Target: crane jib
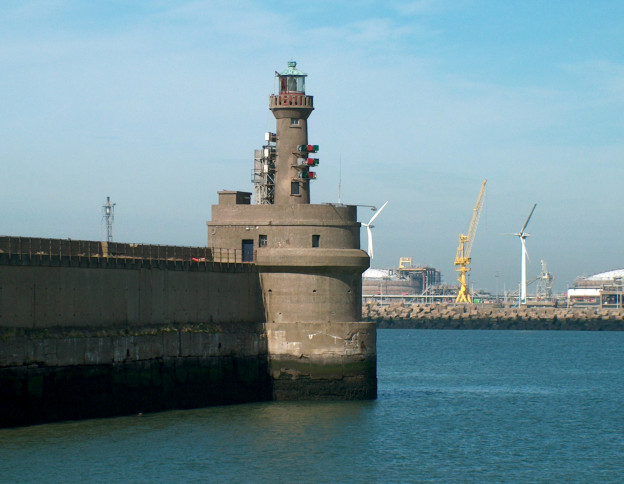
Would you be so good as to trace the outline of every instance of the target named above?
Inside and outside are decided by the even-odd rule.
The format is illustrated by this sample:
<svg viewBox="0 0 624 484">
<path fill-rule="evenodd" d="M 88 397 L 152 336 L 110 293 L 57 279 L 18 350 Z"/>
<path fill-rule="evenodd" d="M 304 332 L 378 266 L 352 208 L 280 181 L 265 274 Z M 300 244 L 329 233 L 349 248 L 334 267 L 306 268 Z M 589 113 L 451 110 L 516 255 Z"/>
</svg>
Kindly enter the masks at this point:
<svg viewBox="0 0 624 484">
<path fill-rule="evenodd" d="M 468 303 L 472 302 L 469 293 L 466 278 L 466 273 L 471 269 L 467 268 L 471 261 L 470 255 L 476 232 L 484 200 L 485 192 L 485 187 L 488 180 L 483 180 L 481 188 L 475 206 L 474 205 L 472 216 L 467 235 L 460 234 L 456 258 L 454 264 L 458 266 L 456 270 L 460 273 L 458 280 L 460 284 L 460 288 L 455 302 L 463 302 Z"/>
</svg>

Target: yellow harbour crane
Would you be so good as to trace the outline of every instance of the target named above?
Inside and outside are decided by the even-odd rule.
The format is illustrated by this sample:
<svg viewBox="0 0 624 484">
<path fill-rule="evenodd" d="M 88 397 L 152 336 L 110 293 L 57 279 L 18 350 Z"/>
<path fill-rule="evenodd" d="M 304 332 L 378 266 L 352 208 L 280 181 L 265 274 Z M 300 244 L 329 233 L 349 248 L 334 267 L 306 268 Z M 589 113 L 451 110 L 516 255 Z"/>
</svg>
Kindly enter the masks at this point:
<svg viewBox="0 0 624 484">
<path fill-rule="evenodd" d="M 471 269 L 467 268 L 471 261 L 470 255 L 480 217 L 482 207 L 484 202 L 485 188 L 487 180 L 483 180 L 477 201 L 474 207 L 471 221 L 469 226 L 468 235 L 459 234 L 459 243 L 456 257 L 454 263 L 459 274 L 458 280 L 460 284 L 460 289 L 456 298 L 456 303 L 471 303 L 472 301 L 470 296 L 466 279 L 466 273 Z"/>
</svg>

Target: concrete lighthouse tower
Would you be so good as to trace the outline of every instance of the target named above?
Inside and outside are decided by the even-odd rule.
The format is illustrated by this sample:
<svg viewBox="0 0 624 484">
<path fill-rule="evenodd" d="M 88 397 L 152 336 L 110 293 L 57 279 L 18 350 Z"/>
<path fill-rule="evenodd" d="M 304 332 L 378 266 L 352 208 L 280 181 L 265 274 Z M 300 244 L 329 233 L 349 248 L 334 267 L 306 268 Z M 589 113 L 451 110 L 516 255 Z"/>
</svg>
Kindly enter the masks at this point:
<svg viewBox="0 0 624 484">
<path fill-rule="evenodd" d="M 254 167 L 256 203 L 251 204 L 251 192 L 219 191 L 219 204 L 212 207 L 212 220 L 208 222 L 208 245 L 216 261 L 242 263 L 258 280 L 258 313 L 262 314 L 266 338 L 269 377 L 273 399 L 366 399 L 376 397 L 376 323 L 362 322 L 362 273 L 369 265 L 369 257 L 360 247 L 360 226 L 355 205 L 310 204 L 310 180 L 317 178 L 313 169 L 319 162 L 313 155 L 319 147 L 308 143 L 307 121 L 313 109 L 313 98 L 305 93 L 305 74 L 298 70 L 295 62 L 289 62 L 286 70 L 279 74 L 279 92 L 270 96 L 269 106 L 276 119 L 276 132 L 265 134 L 266 145 L 255 153 Z"/>
<path fill-rule="evenodd" d="M 313 97 L 305 95 L 305 79 L 307 75 L 296 69 L 296 62 L 290 61 L 286 70 L 281 73 L 276 74 L 279 80 L 279 94 L 270 96 L 270 109 L 276 119 L 276 171 L 274 204 L 278 205 L 310 203 L 310 177 L 314 175 L 307 163 L 308 155 L 315 151 L 313 145 L 308 150 L 308 143 L 307 120 L 313 109 Z"/>
</svg>

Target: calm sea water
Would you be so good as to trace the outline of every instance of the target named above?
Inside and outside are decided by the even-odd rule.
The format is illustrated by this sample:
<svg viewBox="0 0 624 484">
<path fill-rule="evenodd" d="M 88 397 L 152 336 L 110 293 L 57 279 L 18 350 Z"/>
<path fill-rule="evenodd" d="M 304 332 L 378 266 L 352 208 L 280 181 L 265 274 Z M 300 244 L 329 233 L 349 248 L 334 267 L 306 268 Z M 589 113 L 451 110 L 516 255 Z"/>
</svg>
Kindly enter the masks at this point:
<svg viewBox="0 0 624 484">
<path fill-rule="evenodd" d="M 423 482 L 624 482 L 624 332 L 562 332 L 379 330 L 378 335 L 379 399 L 372 402 L 292 403 L 265 403 L 46 425 L 0 431 L 0 482 Z"/>
</svg>

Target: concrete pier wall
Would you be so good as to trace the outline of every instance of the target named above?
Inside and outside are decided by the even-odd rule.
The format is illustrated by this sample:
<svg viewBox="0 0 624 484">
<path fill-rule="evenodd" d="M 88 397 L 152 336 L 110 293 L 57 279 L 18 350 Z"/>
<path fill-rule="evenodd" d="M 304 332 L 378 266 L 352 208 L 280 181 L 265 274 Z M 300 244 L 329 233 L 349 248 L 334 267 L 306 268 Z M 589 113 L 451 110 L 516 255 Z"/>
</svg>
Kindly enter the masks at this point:
<svg viewBox="0 0 624 484">
<path fill-rule="evenodd" d="M 275 259 L 260 257 L 264 264 L 214 262 L 228 255 L 228 250 L 204 252 L 190 248 L 141 247 L 119 244 L 107 248 L 106 257 L 97 242 L 14 239 L 0 238 L 0 427 L 26 425 L 72 419 L 126 415 L 170 409 L 271 400 L 376 398 L 375 323 L 347 321 L 361 314 L 361 292 L 355 282 L 361 271 L 346 263 L 347 273 L 326 271 L 287 283 L 272 278 L 290 277 L 288 271 L 273 272 Z M 356 253 L 356 265 L 361 264 L 362 254 Z M 241 257 L 233 251 L 232 261 L 240 261 Z M 59 253 L 48 254 L 51 247 Z"/>
<path fill-rule="evenodd" d="M 36 328 L 77 326 L 102 328 L 127 324 L 205 323 L 209 322 L 262 321 L 264 316 L 258 274 L 252 267 L 231 265 L 229 272 L 210 267 L 194 270 L 156 265 L 152 266 L 138 264 L 134 266 L 74 267 L 67 265 L 45 265 L 28 261 L 22 265 L 0 265 L 0 327 Z"/>
<path fill-rule="evenodd" d="M 271 399 L 271 386 L 268 376 L 266 339 L 261 323 L 238 323 L 222 324 L 210 323 L 205 325 L 140 327 L 100 330 L 89 328 L 46 329 L 42 331 L 22 330 L 11 336 L 4 335 L 0 343 L 0 427 L 20 426 L 64 420 L 129 415 L 148 412 L 267 400 Z"/>
<path fill-rule="evenodd" d="M 272 399 L 272 389 L 269 376 L 266 334 L 259 276 L 252 264 L 216 264 L 194 261 L 102 257 L 98 255 L 78 257 L 0 252 L 0 427 L 34 424 L 59 420 L 131 414 L 177 408 L 191 408 L 217 404 L 237 403 Z"/>
</svg>

